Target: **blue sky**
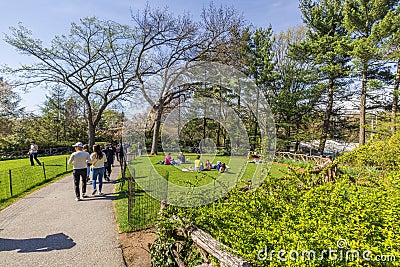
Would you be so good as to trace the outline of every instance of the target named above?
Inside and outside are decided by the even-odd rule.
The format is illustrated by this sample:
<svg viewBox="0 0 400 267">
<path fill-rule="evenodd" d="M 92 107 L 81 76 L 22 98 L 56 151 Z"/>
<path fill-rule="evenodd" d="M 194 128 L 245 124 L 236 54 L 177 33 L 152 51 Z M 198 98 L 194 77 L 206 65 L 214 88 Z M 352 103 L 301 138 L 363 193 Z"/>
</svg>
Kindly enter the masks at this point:
<svg viewBox="0 0 400 267">
<path fill-rule="evenodd" d="M 125 24 L 129 24 L 131 20 L 130 11 L 136 12 L 144 8 L 147 2 L 152 7 L 168 7 L 173 14 L 180 14 L 188 11 L 196 21 L 203 7 L 208 5 L 210 1 L 170 0 L 87 0 L 34 0 L 14 0 L 12 1 L 0 1 L 0 10 L 1 14 L 0 25 L 1 38 L 0 43 L 0 65 L 6 64 L 12 67 L 16 67 L 20 64 L 27 64 L 33 62 L 30 57 L 20 55 L 8 44 L 3 41 L 4 34 L 9 32 L 9 26 L 16 26 L 20 22 L 32 31 L 35 38 L 43 40 L 45 44 L 51 40 L 53 36 L 68 33 L 71 22 L 76 22 L 81 18 L 89 16 L 96 16 L 102 19 L 108 19 Z M 284 31 L 291 27 L 302 23 L 297 0 L 213 0 L 216 5 L 232 6 L 243 15 L 247 21 L 257 27 L 264 27 L 271 25 L 275 32 Z M 22 106 L 27 106 L 28 111 L 37 111 L 39 106 L 44 100 L 45 91 L 37 89 L 29 93 L 20 93 L 23 99 Z"/>
</svg>

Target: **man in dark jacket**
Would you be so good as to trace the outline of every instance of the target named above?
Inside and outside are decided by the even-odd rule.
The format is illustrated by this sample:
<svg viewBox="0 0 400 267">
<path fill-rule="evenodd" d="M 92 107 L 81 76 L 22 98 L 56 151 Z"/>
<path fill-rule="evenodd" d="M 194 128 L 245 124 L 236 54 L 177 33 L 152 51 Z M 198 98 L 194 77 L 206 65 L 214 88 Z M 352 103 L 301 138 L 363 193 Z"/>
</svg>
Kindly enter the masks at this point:
<svg viewBox="0 0 400 267">
<path fill-rule="evenodd" d="M 106 155 L 107 159 L 105 175 L 105 180 L 110 181 L 110 176 L 112 171 L 111 167 L 112 168 L 114 161 L 114 154 L 115 154 L 113 149 L 110 144 L 105 144 L 103 149 L 102 152 Z"/>
</svg>

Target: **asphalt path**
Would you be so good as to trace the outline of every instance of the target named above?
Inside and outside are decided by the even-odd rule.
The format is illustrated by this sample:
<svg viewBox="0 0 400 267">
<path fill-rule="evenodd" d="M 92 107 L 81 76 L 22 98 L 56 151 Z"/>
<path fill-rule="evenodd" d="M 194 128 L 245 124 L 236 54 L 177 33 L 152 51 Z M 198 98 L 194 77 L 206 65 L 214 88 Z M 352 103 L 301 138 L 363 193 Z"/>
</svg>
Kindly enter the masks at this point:
<svg viewBox="0 0 400 267">
<path fill-rule="evenodd" d="M 87 184 L 87 192 L 89 197 L 79 201 L 75 200 L 73 181 L 72 175 L 57 181 L 29 195 L 10 206 L 0 212 L 0 266 L 101 266 L 114 267 L 125 266 L 118 238 L 112 201 L 114 197 L 115 182 L 120 172 L 119 166 L 115 166 L 112 172 L 111 181 L 103 183 L 103 190 L 104 196 L 91 196 L 93 185 Z"/>
</svg>

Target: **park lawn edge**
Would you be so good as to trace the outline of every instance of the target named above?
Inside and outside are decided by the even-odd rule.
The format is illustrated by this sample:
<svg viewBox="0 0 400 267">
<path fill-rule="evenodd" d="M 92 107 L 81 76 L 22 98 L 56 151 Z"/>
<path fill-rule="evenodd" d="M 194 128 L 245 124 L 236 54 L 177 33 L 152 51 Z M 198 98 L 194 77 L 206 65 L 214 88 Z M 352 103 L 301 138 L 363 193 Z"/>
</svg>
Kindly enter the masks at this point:
<svg viewBox="0 0 400 267">
<path fill-rule="evenodd" d="M 133 232 L 137 231 L 133 225 L 128 222 L 128 196 L 127 192 L 128 188 L 128 177 L 127 177 L 123 188 L 119 187 L 122 181 L 122 175 L 121 173 L 114 189 L 114 193 L 115 197 L 113 205 L 115 217 L 118 233 Z M 282 163 L 271 162 L 271 166 L 275 164 L 276 168 L 271 168 L 271 174 L 274 175 L 282 176 L 284 172 L 284 169 L 286 169 L 286 165 L 282 166 Z M 152 224 L 150 226 L 141 230 L 152 228 Z M 282 169 L 280 167 L 284 168 Z"/>
</svg>

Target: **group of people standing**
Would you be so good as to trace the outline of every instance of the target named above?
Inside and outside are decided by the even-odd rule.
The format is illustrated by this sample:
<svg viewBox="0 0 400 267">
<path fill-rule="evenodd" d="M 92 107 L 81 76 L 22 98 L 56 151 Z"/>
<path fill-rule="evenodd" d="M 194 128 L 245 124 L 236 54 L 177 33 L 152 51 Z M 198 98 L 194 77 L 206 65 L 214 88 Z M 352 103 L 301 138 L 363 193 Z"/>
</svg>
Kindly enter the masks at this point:
<svg viewBox="0 0 400 267">
<path fill-rule="evenodd" d="M 93 153 L 89 154 L 89 149 L 88 144 L 84 146 L 82 142 L 78 142 L 73 145 L 75 152 L 71 154 L 68 164 L 73 164 L 73 173 L 75 194 L 76 196 L 75 200 L 79 201 L 81 200 L 80 193 L 80 181 L 82 181 L 82 198 L 86 198 L 86 183 L 88 182 L 90 175 L 90 170 L 92 173 L 92 186 L 93 188 L 92 195 L 98 194 L 99 196 L 103 196 L 102 190 L 103 184 L 103 177 L 109 182 L 114 162 L 115 151 L 111 145 L 112 144 L 105 144 L 103 149 L 97 144 L 93 145 Z M 98 181 L 98 187 L 96 186 Z"/>
</svg>

